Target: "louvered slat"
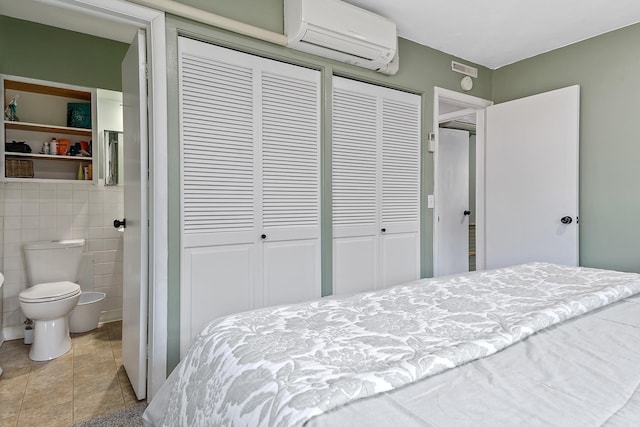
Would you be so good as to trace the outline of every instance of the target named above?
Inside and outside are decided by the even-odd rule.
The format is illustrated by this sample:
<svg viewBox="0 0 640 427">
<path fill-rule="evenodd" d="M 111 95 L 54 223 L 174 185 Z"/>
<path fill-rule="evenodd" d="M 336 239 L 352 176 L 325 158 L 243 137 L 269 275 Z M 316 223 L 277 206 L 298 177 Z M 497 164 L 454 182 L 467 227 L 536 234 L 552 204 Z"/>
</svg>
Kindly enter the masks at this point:
<svg viewBox="0 0 640 427">
<path fill-rule="evenodd" d="M 376 167 L 377 157 L 376 152 L 377 140 L 376 136 L 377 116 L 377 104 L 376 97 L 362 94 L 334 87 L 333 96 L 333 110 L 332 121 L 333 125 L 332 156 L 333 222 L 334 226 L 345 226 L 374 225 L 376 221 L 376 192 L 377 174 Z"/>
<path fill-rule="evenodd" d="M 382 110 L 383 131 L 382 188 L 382 223 L 405 222 L 419 222 L 420 137 L 420 110 L 419 105 L 384 98 Z"/>
<path fill-rule="evenodd" d="M 276 227 L 317 227 L 320 220 L 319 216 L 320 190 L 319 151 L 320 131 L 318 109 L 319 104 L 318 83 L 275 74 L 264 71 L 262 75 L 262 194 L 263 224 L 265 229 Z"/>
<path fill-rule="evenodd" d="M 183 162 L 183 194 L 184 232 L 188 234 L 221 231 L 237 231 L 253 229 L 255 221 L 254 190 L 254 145 L 253 141 L 254 117 L 252 69 L 215 61 L 184 53 L 181 58 L 180 103 L 182 122 Z"/>
</svg>

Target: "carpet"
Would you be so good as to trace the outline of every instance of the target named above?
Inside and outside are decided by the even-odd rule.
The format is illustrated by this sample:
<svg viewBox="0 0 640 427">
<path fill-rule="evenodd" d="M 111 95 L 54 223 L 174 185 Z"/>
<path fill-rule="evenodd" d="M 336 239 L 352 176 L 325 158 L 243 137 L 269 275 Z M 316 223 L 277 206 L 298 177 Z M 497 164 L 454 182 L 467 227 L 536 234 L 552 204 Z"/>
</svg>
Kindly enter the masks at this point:
<svg viewBox="0 0 640 427">
<path fill-rule="evenodd" d="M 142 415 L 147 406 L 148 405 L 144 402 L 133 406 L 123 409 L 73 425 L 72 427 L 143 427 Z"/>
</svg>

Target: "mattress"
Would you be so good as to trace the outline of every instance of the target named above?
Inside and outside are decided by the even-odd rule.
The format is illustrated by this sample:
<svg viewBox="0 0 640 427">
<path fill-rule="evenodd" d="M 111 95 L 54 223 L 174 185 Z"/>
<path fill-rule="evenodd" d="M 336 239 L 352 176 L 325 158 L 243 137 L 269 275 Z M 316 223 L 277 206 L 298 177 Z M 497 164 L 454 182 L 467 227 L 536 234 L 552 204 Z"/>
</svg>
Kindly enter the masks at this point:
<svg viewBox="0 0 640 427">
<path fill-rule="evenodd" d="M 635 301 L 604 307 L 640 292 L 640 276 L 635 274 L 534 263 L 497 270 L 424 281 L 352 297 L 265 309 L 234 315 L 213 322 L 203 330 L 186 356 L 151 403 L 143 419 L 150 425 L 457 425 L 504 425 L 531 424 L 550 425 L 570 407 L 580 412 L 575 425 L 590 425 L 605 414 L 604 423 L 635 416 L 637 382 L 621 388 L 619 393 L 607 391 L 601 396 L 591 390 L 593 384 L 606 391 L 619 384 L 621 372 L 633 373 L 638 361 L 628 354 L 638 349 L 637 324 L 633 324 Z M 562 389 L 574 375 L 588 382 Z M 532 395 L 531 404 L 517 404 L 517 398 Z M 582 372 L 570 376 L 571 369 L 583 365 L 588 375 Z M 609 362 L 607 349 L 623 360 Z M 491 411 L 494 419 L 472 409 Z M 602 407 L 588 404 L 594 398 L 603 403 Z M 607 376 L 612 386 L 600 383 Z"/>
</svg>

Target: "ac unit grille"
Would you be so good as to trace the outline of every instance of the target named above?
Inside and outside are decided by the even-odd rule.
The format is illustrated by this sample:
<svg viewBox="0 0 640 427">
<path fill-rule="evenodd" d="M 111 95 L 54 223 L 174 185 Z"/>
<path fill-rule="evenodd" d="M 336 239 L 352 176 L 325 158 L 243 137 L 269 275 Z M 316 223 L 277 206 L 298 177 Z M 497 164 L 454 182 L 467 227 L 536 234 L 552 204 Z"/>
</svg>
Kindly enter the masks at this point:
<svg viewBox="0 0 640 427">
<path fill-rule="evenodd" d="M 304 40 L 301 40 L 300 43 L 319 48 L 324 49 L 329 49 L 335 52 L 350 56 L 350 57 L 357 58 L 367 61 L 370 61 L 376 59 L 374 58 L 366 57 L 358 55 L 341 50 L 333 48 L 328 48 L 324 45 Z"/>
</svg>

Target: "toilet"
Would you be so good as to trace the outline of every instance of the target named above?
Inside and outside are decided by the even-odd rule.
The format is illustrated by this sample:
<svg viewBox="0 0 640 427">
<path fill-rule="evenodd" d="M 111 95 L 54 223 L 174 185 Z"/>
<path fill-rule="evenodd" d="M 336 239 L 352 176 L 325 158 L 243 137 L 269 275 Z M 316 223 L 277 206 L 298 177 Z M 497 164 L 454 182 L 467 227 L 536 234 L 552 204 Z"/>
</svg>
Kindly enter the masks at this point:
<svg viewBox="0 0 640 427">
<path fill-rule="evenodd" d="M 76 282 L 84 246 L 84 239 L 72 240 L 50 241 L 28 243 L 23 246 L 29 279 L 29 287 L 19 293 L 19 302 L 25 316 L 34 321 L 34 339 L 29 355 L 30 359 L 36 361 L 45 361 L 54 359 L 68 352 L 71 347 L 69 332 L 68 318 L 69 314 L 76 306 L 80 297 L 81 289 Z"/>
</svg>

